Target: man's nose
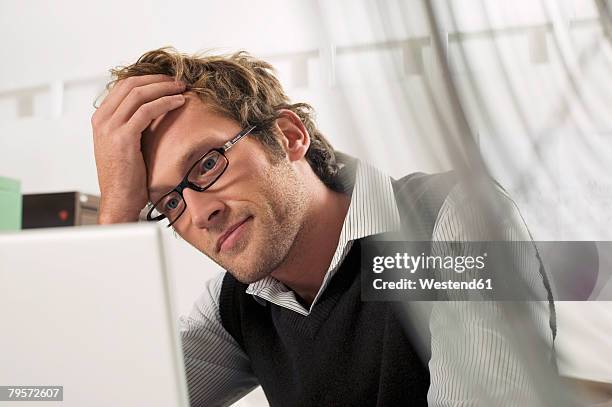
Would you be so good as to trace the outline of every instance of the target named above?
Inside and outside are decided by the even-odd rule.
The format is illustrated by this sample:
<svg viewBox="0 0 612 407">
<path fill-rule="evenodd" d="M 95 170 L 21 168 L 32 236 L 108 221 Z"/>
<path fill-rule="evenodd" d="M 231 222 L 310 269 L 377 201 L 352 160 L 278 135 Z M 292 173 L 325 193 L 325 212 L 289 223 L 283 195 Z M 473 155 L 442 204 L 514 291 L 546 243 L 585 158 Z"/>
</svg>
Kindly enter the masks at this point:
<svg viewBox="0 0 612 407">
<path fill-rule="evenodd" d="M 183 190 L 183 195 L 186 205 L 186 215 L 191 217 L 192 224 L 196 227 L 210 229 L 222 223 L 225 207 L 224 203 L 218 199 L 215 198 L 215 194 L 195 191 L 190 189 Z"/>
</svg>

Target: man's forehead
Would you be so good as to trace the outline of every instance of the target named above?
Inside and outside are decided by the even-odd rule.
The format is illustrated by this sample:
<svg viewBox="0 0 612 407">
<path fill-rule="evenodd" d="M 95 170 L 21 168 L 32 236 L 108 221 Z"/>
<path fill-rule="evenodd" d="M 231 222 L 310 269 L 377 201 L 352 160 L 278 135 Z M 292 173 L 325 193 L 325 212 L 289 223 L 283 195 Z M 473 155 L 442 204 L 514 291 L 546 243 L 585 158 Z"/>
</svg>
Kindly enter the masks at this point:
<svg viewBox="0 0 612 407">
<path fill-rule="evenodd" d="M 184 170 L 206 150 L 218 147 L 230 138 L 238 125 L 232 121 L 216 113 L 202 102 L 194 95 L 188 95 L 185 105 L 166 114 L 152 122 L 143 135 L 142 142 L 142 150 L 147 168 L 149 185 L 149 189 L 164 189 L 172 182 L 176 183 L 177 174 Z"/>
<path fill-rule="evenodd" d="M 223 134 L 227 133 L 227 128 L 233 128 L 233 122 L 219 115 L 206 105 L 195 95 L 186 93 L 186 101 L 184 105 L 157 118 L 149 125 L 143 134 L 142 143 L 142 150 L 149 158 L 156 155 L 160 148 L 172 150 L 200 141 L 204 138 L 214 140 L 218 138 L 223 138 Z"/>
</svg>

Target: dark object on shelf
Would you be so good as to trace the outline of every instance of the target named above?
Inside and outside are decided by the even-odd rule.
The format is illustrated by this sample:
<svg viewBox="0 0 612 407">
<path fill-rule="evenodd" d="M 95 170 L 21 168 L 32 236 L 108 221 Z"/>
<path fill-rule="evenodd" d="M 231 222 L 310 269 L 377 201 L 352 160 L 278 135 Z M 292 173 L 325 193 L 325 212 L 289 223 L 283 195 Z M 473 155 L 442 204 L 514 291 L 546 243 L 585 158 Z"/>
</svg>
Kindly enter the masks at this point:
<svg viewBox="0 0 612 407">
<path fill-rule="evenodd" d="M 69 226 L 90 225 L 97 224 L 97 214 L 99 206 L 99 197 L 78 192 L 64 192 L 60 193 L 23 194 L 23 205 L 22 228 L 24 229 Z"/>
</svg>

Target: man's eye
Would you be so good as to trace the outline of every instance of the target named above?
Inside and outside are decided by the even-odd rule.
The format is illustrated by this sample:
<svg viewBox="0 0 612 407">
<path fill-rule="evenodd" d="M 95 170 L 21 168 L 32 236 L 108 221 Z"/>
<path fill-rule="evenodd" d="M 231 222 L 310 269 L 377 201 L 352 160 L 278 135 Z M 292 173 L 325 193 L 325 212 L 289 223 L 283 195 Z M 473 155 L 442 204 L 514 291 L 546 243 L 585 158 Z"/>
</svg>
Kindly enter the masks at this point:
<svg viewBox="0 0 612 407">
<path fill-rule="evenodd" d="M 180 204 L 180 202 L 178 198 L 172 197 L 167 200 L 164 203 L 163 207 L 165 211 L 171 211 L 177 209 Z"/>
<path fill-rule="evenodd" d="M 204 159 L 202 163 L 200 168 L 200 172 L 203 174 L 208 172 L 212 170 L 216 167 L 218 161 L 218 157 L 212 156 L 214 157 L 208 157 Z"/>
</svg>

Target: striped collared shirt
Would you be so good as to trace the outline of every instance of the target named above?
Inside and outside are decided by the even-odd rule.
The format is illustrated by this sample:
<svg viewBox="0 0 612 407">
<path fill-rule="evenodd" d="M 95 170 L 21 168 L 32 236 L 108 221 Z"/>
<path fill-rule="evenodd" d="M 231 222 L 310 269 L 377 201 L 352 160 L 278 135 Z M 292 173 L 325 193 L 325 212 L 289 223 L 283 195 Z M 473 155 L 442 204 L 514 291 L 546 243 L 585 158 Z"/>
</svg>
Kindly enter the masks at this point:
<svg viewBox="0 0 612 407">
<path fill-rule="evenodd" d="M 494 304 L 480 307 L 472 302 L 439 302 L 433 306 L 429 323 L 431 334 L 431 358 L 429 364 L 431 383 L 428 395 L 429 404 L 437 406 L 471 405 L 476 402 L 481 383 L 486 383 L 499 394 L 493 402 L 506 403 L 517 394 L 533 394 L 517 355 L 505 338 L 504 326 L 497 321 L 499 317 Z M 191 406 L 207 406 L 228 405 L 238 400 L 257 386 L 258 382 L 250 367 L 249 358 L 222 325 L 219 310 L 219 300 L 224 273 L 208 281 L 203 294 L 197 299 L 189 316 L 179 318 Z M 249 285 L 246 291 L 261 304 L 269 302 L 307 316 L 325 290 L 355 240 L 375 234 L 398 230 L 400 224 L 399 213 L 394 196 L 390 177 L 364 162 L 357 163 L 349 209 L 345 218 L 336 250 L 322 284 L 309 309 L 305 308 L 296 298 L 294 292 L 277 280 L 270 276 Z M 485 236 L 463 225 L 478 223 L 479 214 L 475 212 L 462 188 L 455 187 L 449 194 L 442 206 L 432 236 L 433 241 L 487 240 Z M 550 339 L 547 308 L 543 305 L 534 310 L 541 332 Z M 509 240 L 528 240 L 527 230 L 510 226 L 504 233 Z M 510 205 L 515 205 L 504 193 L 499 195 Z M 535 260 L 529 267 L 537 271 L 538 264 Z M 522 219 L 508 225 L 523 225 Z M 514 206 L 515 217 L 520 216 Z"/>
</svg>

